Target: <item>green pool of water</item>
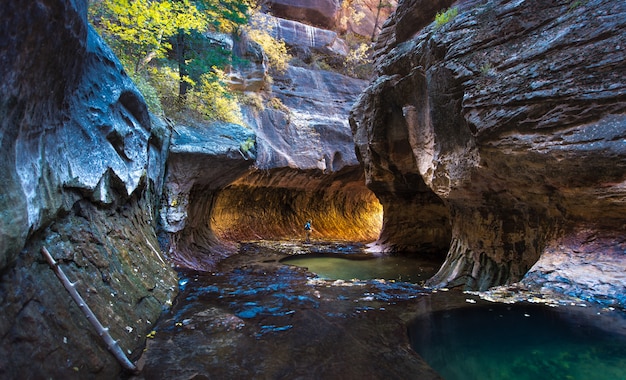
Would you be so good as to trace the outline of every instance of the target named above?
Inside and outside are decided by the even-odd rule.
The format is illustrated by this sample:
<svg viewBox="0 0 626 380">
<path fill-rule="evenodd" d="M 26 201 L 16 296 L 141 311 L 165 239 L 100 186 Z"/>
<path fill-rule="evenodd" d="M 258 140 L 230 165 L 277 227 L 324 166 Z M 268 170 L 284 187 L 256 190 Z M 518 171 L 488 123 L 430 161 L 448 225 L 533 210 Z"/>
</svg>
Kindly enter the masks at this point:
<svg viewBox="0 0 626 380">
<path fill-rule="evenodd" d="M 436 273 L 440 264 L 427 259 L 391 256 L 362 259 L 352 259 L 348 257 L 332 257 L 298 256 L 282 260 L 283 263 L 307 268 L 312 272 L 317 274 L 320 278 L 334 280 L 349 280 L 356 279 L 361 280 L 380 279 L 419 283 L 426 280 Z"/>
<path fill-rule="evenodd" d="M 582 318 L 578 314 L 541 305 L 517 304 L 511 305 L 492 304 L 483 306 L 475 305 L 449 311 L 435 312 L 415 320 L 408 329 L 413 349 L 447 380 L 496 379 L 534 380 L 545 379 L 579 379 L 583 380 L 626 379 L 626 337 L 623 331 L 610 332 L 588 323 L 593 315 Z M 624 329 L 616 325 L 614 329 Z"/>
</svg>

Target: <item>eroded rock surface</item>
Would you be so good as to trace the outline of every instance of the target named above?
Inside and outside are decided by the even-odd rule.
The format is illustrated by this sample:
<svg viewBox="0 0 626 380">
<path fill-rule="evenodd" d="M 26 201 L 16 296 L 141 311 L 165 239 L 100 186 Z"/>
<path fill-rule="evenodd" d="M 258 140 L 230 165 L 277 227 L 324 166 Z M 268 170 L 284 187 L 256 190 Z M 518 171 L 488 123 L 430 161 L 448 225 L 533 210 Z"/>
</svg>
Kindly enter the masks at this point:
<svg viewBox="0 0 626 380">
<path fill-rule="evenodd" d="M 7 1 L 0 6 L 3 15 L 0 28 L 0 146 L 0 169 L 3 179 L 0 195 L 0 253 L 2 318 L 0 324 L 0 378 L 115 378 L 121 368 L 40 255 L 40 246 L 46 246 L 82 295 L 125 352 L 133 358 L 140 352 L 146 333 L 176 293 L 176 276 L 159 252 L 155 234 L 157 205 L 160 195 L 169 132 L 165 125 L 150 118 L 143 100 L 115 57 L 93 30 L 87 26 L 87 2 L 51 0 L 27 3 Z"/>
<path fill-rule="evenodd" d="M 211 222 L 215 197 L 225 187 L 247 172 L 254 161 L 254 132 L 240 125 L 223 123 L 215 123 L 202 127 L 175 126 L 167 166 L 166 182 L 161 213 L 162 246 L 169 253 L 169 257 L 176 266 L 206 270 L 211 269 L 220 258 L 234 251 L 234 247 L 219 240 L 215 235 Z M 246 143 L 253 149 L 248 149 Z"/>
<path fill-rule="evenodd" d="M 164 204 L 163 224 L 169 235 L 161 241 L 179 266 L 196 269 L 212 269 L 218 260 L 234 252 L 238 241 L 264 239 L 303 239 L 305 220 L 313 219 L 313 239 L 332 239 L 361 241 L 374 241 L 380 232 L 382 210 L 378 200 L 364 184 L 364 177 L 354 150 L 354 145 L 348 121 L 349 112 L 358 95 L 366 85 L 364 81 L 329 71 L 306 67 L 289 66 L 284 72 L 271 71 L 272 79 L 262 85 L 248 86 L 245 78 L 263 78 L 267 67 L 263 54 L 256 54 L 258 46 L 243 39 L 231 45 L 234 51 L 246 57 L 253 57 L 251 64 L 234 67 L 230 75 L 233 88 L 246 89 L 246 96 L 259 100 L 257 104 L 244 107 L 245 125 L 251 129 L 246 132 L 213 127 L 202 133 L 190 129 L 174 133 L 172 153 L 168 163 L 167 198 Z M 344 45 L 335 32 L 265 15 L 263 19 L 277 37 L 282 36 L 293 51 L 341 56 Z M 223 147 L 231 154 L 210 148 L 202 152 L 188 152 L 181 136 L 195 135 L 194 144 Z M 254 156 L 247 157 L 238 151 L 247 141 L 254 142 Z"/>
<path fill-rule="evenodd" d="M 312 25 L 321 27 L 325 29 L 332 29 L 336 26 L 338 9 L 340 9 L 340 3 L 336 0 L 306 0 L 302 1 L 284 0 L 273 0 L 265 3 L 265 6 L 268 7 L 270 13 L 278 17 L 298 21 L 305 21 Z"/>
<path fill-rule="evenodd" d="M 624 97 L 626 91 L 623 41 L 626 34 L 626 4 L 620 1 L 596 0 L 587 2 L 527 1 L 458 2 L 458 16 L 443 25 L 430 24 L 420 30 L 421 24 L 400 22 L 418 9 L 398 9 L 395 24 L 390 20 L 388 33 L 391 49 L 383 50 L 378 58 L 379 77 L 368 88 L 353 111 L 352 121 L 360 156 L 365 164 L 368 182 L 380 198 L 400 198 L 402 192 L 390 189 L 410 174 L 423 190 L 422 182 L 442 201 L 424 202 L 425 206 L 449 210 L 451 241 L 446 263 L 430 283 L 436 286 L 460 285 L 480 289 L 521 279 L 543 253 L 577 251 L 567 242 L 582 228 L 606 237 L 592 252 L 599 255 L 621 249 L 625 210 L 623 201 L 626 176 L 626 103 Z M 599 275 L 624 290 L 623 278 L 604 273 Z M 618 268 L 626 266 L 624 258 L 610 254 L 619 260 Z M 405 228 L 418 229 L 414 224 L 404 224 Z"/>
<path fill-rule="evenodd" d="M 380 229 L 380 205 L 374 195 L 364 186 L 363 175 L 354 151 L 351 133 L 347 120 L 349 109 L 366 82 L 327 71 L 290 67 L 285 73 L 275 76 L 271 94 L 280 101 L 281 108 L 248 109 L 247 120 L 257 137 L 255 169 L 228 187 L 216 198 L 214 226 L 220 235 L 234 240 L 293 238 L 303 237 L 303 225 L 307 219 L 313 219 L 315 238 L 367 241 L 375 240 Z"/>
</svg>

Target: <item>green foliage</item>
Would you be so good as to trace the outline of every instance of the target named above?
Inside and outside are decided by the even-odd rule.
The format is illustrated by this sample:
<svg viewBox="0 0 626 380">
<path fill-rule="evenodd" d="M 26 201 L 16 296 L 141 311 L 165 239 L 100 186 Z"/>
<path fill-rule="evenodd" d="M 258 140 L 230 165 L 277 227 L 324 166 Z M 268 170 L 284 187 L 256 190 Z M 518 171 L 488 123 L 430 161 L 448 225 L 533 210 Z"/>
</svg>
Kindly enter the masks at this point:
<svg viewBox="0 0 626 380">
<path fill-rule="evenodd" d="M 246 154 L 255 147 L 255 140 L 252 138 L 248 138 L 245 142 L 241 143 L 240 148 L 241 151 Z"/>
<path fill-rule="evenodd" d="M 485 76 L 489 75 L 490 71 L 491 71 L 492 67 L 490 63 L 486 63 L 482 65 L 481 64 L 480 70 L 482 75 Z"/>
<path fill-rule="evenodd" d="M 112 48 L 144 96 L 152 113 L 164 113 L 170 117 L 188 120 L 207 119 L 243 123 L 236 97 L 227 89 L 221 69 L 233 64 L 232 52 L 207 39 L 207 32 L 231 33 L 246 24 L 253 4 L 250 0 L 100 0 L 91 2 L 89 12 L 90 20 Z"/>
<path fill-rule="evenodd" d="M 248 24 L 250 10 L 256 5 L 255 1 L 251 0 L 195 0 L 196 6 L 205 16 L 209 23 L 209 29 L 215 31 L 223 33 L 231 33 L 243 25 Z"/>
<path fill-rule="evenodd" d="M 288 54 L 286 45 L 284 41 L 276 39 L 270 35 L 273 25 L 271 25 L 268 18 L 258 16 L 252 18 L 249 25 L 246 27 L 246 31 L 250 39 L 260 45 L 263 49 L 268 59 L 270 67 L 279 72 L 283 72 L 288 68 L 288 63 L 292 57 Z"/>
<path fill-rule="evenodd" d="M 372 51 L 370 42 L 366 39 L 357 35 L 351 34 L 346 36 L 346 42 L 349 46 L 349 50 L 344 64 L 345 66 L 345 73 L 350 76 L 363 79 L 369 78 L 372 74 L 373 70 L 373 66 L 371 62 Z"/>
<path fill-rule="evenodd" d="M 246 92 L 242 94 L 241 94 L 239 98 L 239 100 L 240 104 L 244 104 L 250 106 L 259 110 L 263 110 L 265 109 L 262 96 L 258 93 L 254 92 Z"/>
<path fill-rule="evenodd" d="M 95 25 L 120 57 L 123 63 L 133 63 L 125 68 L 132 73 L 137 73 L 154 58 L 164 58 L 166 54 L 173 47 L 168 39 L 179 33 L 189 33 L 193 30 L 204 30 L 207 26 L 207 18 L 188 0 L 166 1 L 136 0 L 103 0 L 94 4 L 90 10 L 93 19 L 98 21 Z"/>
<path fill-rule="evenodd" d="M 446 24 L 456 17 L 458 14 L 458 9 L 457 7 L 453 7 L 448 9 L 443 12 L 439 12 L 436 14 L 435 21 L 435 28 L 438 28 Z"/>
<path fill-rule="evenodd" d="M 156 89 L 150 82 L 147 77 L 139 75 L 133 75 L 132 78 L 135 84 L 139 90 L 142 94 L 150 112 L 154 114 L 161 115 L 164 113 L 158 91 Z"/>
<path fill-rule="evenodd" d="M 237 98 L 229 91 L 224 81 L 224 75 L 222 71 L 215 68 L 213 72 L 204 74 L 201 76 L 199 85 L 190 92 L 187 99 L 187 107 L 198 115 L 207 120 L 219 120 L 243 125 L 243 119 Z"/>
<path fill-rule="evenodd" d="M 572 11 L 586 4 L 586 0 L 575 0 L 571 2 L 569 6 L 569 11 Z"/>
<path fill-rule="evenodd" d="M 267 101 L 267 105 L 273 109 L 285 112 L 285 113 L 289 113 L 290 109 L 286 106 L 284 104 L 280 99 L 276 97 L 272 97 Z"/>
</svg>

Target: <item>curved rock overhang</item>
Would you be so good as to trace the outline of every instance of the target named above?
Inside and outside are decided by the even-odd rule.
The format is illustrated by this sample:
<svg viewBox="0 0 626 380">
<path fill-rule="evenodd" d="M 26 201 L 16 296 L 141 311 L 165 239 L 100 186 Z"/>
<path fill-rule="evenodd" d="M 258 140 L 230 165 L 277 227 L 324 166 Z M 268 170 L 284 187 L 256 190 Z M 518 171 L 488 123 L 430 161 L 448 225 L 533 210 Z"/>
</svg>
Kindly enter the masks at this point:
<svg viewBox="0 0 626 380">
<path fill-rule="evenodd" d="M 489 1 L 483 5 L 469 0 L 457 2 L 459 14 L 447 23 L 427 26 L 420 31 L 393 33 L 394 16 L 387 23 L 388 35 L 403 40 L 393 41 L 393 48 L 381 51 L 377 58 L 378 77 L 364 93 L 352 112 L 352 127 L 370 186 L 382 200 L 379 182 L 391 189 L 408 175 L 419 176 L 446 207 L 450 216 L 451 241 L 447 259 L 439 273 L 429 283 L 433 286 L 461 286 L 480 289 L 521 280 L 542 255 L 547 256 L 558 251 L 584 265 L 584 257 L 575 253 L 600 247 L 605 258 L 611 257 L 623 247 L 623 239 L 618 238 L 626 221 L 624 204 L 626 115 L 623 38 L 626 32 L 626 5 L 623 1 L 596 0 L 573 4 L 551 1 Z M 397 135 L 405 135 L 416 166 L 413 170 L 393 170 L 404 165 L 409 154 L 395 157 Z M 411 11 L 399 9 L 402 25 L 407 26 Z M 624 260 L 614 256 L 614 269 L 624 268 Z M 617 287 L 624 290 L 623 280 L 615 276 L 606 280 L 623 284 Z M 416 2 L 405 2 L 400 7 L 413 6 Z M 392 202 L 397 192 L 389 191 Z M 587 244 L 600 239 L 602 244 Z M 567 281 L 577 282 L 575 275 Z"/>
<path fill-rule="evenodd" d="M 304 239 L 304 225 L 307 220 L 312 220 L 313 228 L 312 239 L 336 240 L 370 242 L 376 240 L 380 232 L 382 220 L 382 206 L 372 192 L 365 186 L 363 173 L 360 167 L 345 167 L 338 172 L 329 175 L 319 171 L 306 171 L 283 168 L 268 171 L 254 170 L 224 189 L 216 196 L 210 218 L 210 224 L 219 238 L 236 241 L 263 239 L 279 240 L 284 239 Z"/>
<path fill-rule="evenodd" d="M 249 169 L 250 161 L 234 160 L 229 163 L 219 162 L 212 158 L 210 167 L 219 168 L 221 185 L 216 187 L 216 181 L 203 181 L 193 172 L 185 169 L 185 173 L 191 173 L 192 183 L 186 191 L 180 183 L 171 182 L 166 183 L 168 196 L 162 223 L 168 233 L 163 236 L 172 261 L 176 266 L 198 270 L 213 270 L 221 259 L 235 253 L 239 242 L 254 240 L 304 240 L 304 225 L 307 220 L 313 220 L 312 240 L 333 240 L 357 242 L 370 242 L 376 240 L 380 232 L 382 221 L 382 207 L 375 195 L 364 184 L 363 172 L 360 167 L 348 167 L 330 174 L 317 170 L 305 170 L 285 168 L 267 170 Z M 190 160 L 187 156 L 184 160 L 188 169 Z M 172 173 L 172 158 L 170 158 L 169 173 Z"/>
</svg>

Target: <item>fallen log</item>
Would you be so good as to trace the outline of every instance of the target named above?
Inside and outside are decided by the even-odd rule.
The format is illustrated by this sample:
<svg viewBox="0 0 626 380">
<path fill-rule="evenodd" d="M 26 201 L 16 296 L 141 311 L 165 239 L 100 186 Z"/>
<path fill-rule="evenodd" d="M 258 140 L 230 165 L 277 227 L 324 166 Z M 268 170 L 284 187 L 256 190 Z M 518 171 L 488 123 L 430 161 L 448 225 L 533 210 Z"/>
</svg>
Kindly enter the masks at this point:
<svg viewBox="0 0 626 380">
<path fill-rule="evenodd" d="M 137 368 L 128 358 L 121 348 L 116 340 L 114 340 L 106 328 L 102 325 L 98 319 L 75 288 L 75 284 L 70 281 L 46 248 L 42 247 L 41 252 L 52 269 L 72 298 L 77 304 L 88 320 L 96 330 L 98 334 L 103 340 L 107 348 L 113 355 L 124 369 L 135 374 L 139 372 Z"/>
</svg>

